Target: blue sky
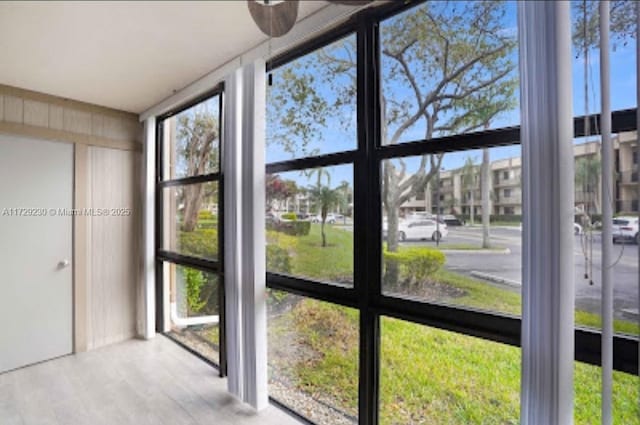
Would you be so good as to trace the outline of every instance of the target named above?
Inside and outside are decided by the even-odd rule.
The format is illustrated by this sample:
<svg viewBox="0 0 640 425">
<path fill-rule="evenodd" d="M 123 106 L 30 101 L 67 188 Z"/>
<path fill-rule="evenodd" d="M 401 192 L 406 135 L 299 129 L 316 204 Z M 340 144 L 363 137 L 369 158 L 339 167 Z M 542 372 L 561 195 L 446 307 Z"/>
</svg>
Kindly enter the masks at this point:
<svg viewBox="0 0 640 425">
<path fill-rule="evenodd" d="M 614 46 L 612 41 L 611 50 L 611 102 L 613 111 L 636 107 L 636 80 L 635 67 L 636 60 L 635 43 L 630 43 L 626 46 Z M 326 116 L 327 126 L 320 130 L 321 135 L 318 142 L 314 144 L 320 153 L 335 152 L 354 149 L 356 145 L 356 116 L 345 116 L 347 108 L 332 111 Z M 584 80 L 584 58 L 572 52 L 574 115 L 581 115 L 585 113 L 583 88 Z M 593 49 L 590 53 L 589 68 L 589 113 L 597 113 L 600 109 L 599 83 L 599 52 Z M 471 156 L 476 162 L 480 162 L 480 151 L 446 153 L 443 162 L 443 169 L 452 169 L 462 166 L 467 157 Z M 516 2 L 508 2 L 502 25 L 506 34 L 517 35 Z M 512 110 L 504 113 L 491 123 L 492 129 L 519 124 L 520 115 L 518 106 Z M 520 146 L 491 148 L 491 161 L 520 155 Z M 274 144 L 267 147 L 267 162 L 274 162 L 293 158 L 291 154 Z M 353 181 L 352 166 L 334 168 L 331 184 L 336 187 L 342 180 Z M 406 133 L 402 141 L 416 140 L 423 138 L 424 124 L 415 126 Z M 294 172 L 282 177 L 293 179 L 303 186 L 311 184 L 307 177 L 300 173 Z M 418 158 L 406 158 L 408 170 L 417 168 Z M 387 90 L 397 90 L 400 94 L 409 88 L 397 85 L 387 86 Z M 328 86 L 320 92 L 330 101 L 334 98 Z M 348 78 L 342 78 L 333 81 L 346 87 L 350 84 Z M 353 124 L 345 129 L 340 123 L 341 119 Z M 511 59 L 517 64 L 517 49 Z M 277 85 L 278 69 L 274 73 L 274 80 Z M 350 107 L 355 110 L 355 96 Z M 295 62 L 286 66 L 296 67 Z M 268 122 L 267 132 L 270 126 Z"/>
</svg>

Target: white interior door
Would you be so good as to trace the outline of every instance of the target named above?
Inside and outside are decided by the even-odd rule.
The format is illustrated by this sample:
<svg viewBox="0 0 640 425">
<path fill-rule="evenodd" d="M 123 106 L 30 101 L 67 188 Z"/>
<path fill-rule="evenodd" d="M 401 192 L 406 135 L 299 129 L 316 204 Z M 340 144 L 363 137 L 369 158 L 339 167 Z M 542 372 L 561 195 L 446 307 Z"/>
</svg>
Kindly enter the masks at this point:
<svg viewBox="0 0 640 425">
<path fill-rule="evenodd" d="M 73 207 L 73 146 L 69 144 L 34 140 L 12 136 L 0 135 L 0 372 L 72 353 L 72 268 L 70 264 L 72 257 L 72 216 L 62 212 Z"/>
</svg>

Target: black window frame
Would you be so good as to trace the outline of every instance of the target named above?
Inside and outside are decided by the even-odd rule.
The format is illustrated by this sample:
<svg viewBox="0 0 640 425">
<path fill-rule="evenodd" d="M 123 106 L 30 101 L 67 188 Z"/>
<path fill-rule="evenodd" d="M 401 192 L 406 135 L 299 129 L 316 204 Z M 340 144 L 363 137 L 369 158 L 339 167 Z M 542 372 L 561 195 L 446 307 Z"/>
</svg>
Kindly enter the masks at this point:
<svg viewBox="0 0 640 425">
<path fill-rule="evenodd" d="M 374 425 L 378 423 L 378 404 L 380 353 L 380 317 L 387 316 L 517 347 L 521 347 L 521 317 L 467 308 L 386 296 L 381 292 L 382 261 L 381 170 L 382 160 L 429 154 L 507 146 L 520 145 L 520 125 L 392 145 L 382 145 L 380 138 L 380 77 L 379 26 L 382 21 L 421 3 L 425 0 L 408 0 L 360 12 L 331 32 L 315 38 L 267 62 L 267 73 L 277 68 L 355 32 L 357 39 L 357 149 L 266 164 L 266 173 L 276 173 L 332 165 L 354 164 L 354 288 L 342 288 L 316 281 L 266 271 L 269 288 L 359 309 L 360 316 L 359 409 L 359 425 Z M 574 360 L 597 366 L 601 366 L 601 331 L 576 326 Z M 614 370 L 638 375 L 638 338 L 616 334 L 614 338 Z M 612 113 L 612 133 L 637 130 L 635 108 L 616 111 Z M 585 137 L 584 117 L 574 117 L 574 137 Z M 598 135 L 600 115 L 589 115 L 589 135 Z"/>
<path fill-rule="evenodd" d="M 162 333 L 205 361 L 218 369 L 220 377 L 225 377 L 227 373 L 224 266 L 224 174 L 223 170 L 224 144 L 224 83 L 219 83 L 215 88 L 157 117 L 156 122 L 156 159 L 155 192 L 156 198 L 155 215 L 156 303 L 156 330 Z M 164 275 L 163 266 L 165 262 L 198 270 L 216 275 L 218 279 L 219 329 L 219 364 L 215 363 L 193 349 L 172 338 L 170 334 L 163 331 L 164 325 Z M 207 259 L 166 250 L 162 245 L 164 234 L 164 214 L 163 205 L 164 189 L 171 187 L 205 183 L 216 182 L 218 186 L 218 255 L 216 259 Z M 218 96 L 218 121 L 219 131 L 218 144 L 218 170 L 212 173 L 169 179 L 165 179 L 163 174 L 165 157 L 163 136 L 164 122 L 169 119 L 199 104 L 212 99 Z"/>
</svg>

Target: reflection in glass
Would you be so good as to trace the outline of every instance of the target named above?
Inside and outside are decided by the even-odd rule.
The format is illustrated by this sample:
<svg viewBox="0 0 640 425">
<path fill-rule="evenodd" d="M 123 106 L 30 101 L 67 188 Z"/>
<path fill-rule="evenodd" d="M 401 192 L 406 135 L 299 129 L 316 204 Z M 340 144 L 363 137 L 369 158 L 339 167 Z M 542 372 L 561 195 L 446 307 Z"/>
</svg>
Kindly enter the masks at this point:
<svg viewBox="0 0 640 425">
<path fill-rule="evenodd" d="M 219 168 L 220 123 L 219 118 L 219 96 L 215 96 L 163 121 L 162 129 L 163 145 L 163 178 L 167 180 L 208 174 L 218 172 Z"/>
<path fill-rule="evenodd" d="M 348 165 L 321 168 L 267 175 L 266 182 L 266 229 L 267 247 L 266 251 L 267 271 L 303 277 L 335 284 L 353 286 L 353 167 Z"/>
<path fill-rule="evenodd" d="M 164 281 L 165 289 L 169 295 L 169 310 L 170 336 L 176 339 L 215 363 L 219 363 L 219 311 L 219 279 L 217 275 L 188 267 L 165 262 L 163 265 L 164 269 Z"/>
<path fill-rule="evenodd" d="M 358 378 L 359 316 L 356 310 L 283 292 L 271 290 L 268 297 L 268 346 L 269 392 L 272 397 L 320 425 L 357 425 Z"/>
<path fill-rule="evenodd" d="M 169 187 L 163 189 L 164 216 L 164 234 L 163 249 L 181 254 L 213 260 L 218 259 L 218 182 L 211 182 Z"/>
</svg>

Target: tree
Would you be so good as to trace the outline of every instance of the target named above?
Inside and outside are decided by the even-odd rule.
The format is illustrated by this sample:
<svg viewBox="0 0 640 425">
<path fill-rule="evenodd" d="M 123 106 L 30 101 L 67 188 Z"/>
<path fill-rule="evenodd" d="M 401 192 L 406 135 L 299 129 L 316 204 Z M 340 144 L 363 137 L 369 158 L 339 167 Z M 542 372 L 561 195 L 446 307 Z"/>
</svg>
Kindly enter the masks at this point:
<svg viewBox="0 0 640 425">
<path fill-rule="evenodd" d="M 481 188 L 482 216 L 482 248 L 486 249 L 490 248 L 490 234 L 489 230 L 490 224 L 490 183 L 489 185 L 490 177 L 490 154 L 488 148 L 484 148 L 482 153 L 481 178 L 480 184 Z"/>
<path fill-rule="evenodd" d="M 321 222 L 321 227 L 322 247 L 326 247 L 327 243 L 325 229 L 326 218 L 329 210 L 342 202 L 342 190 L 339 188 L 332 189 L 328 186 L 321 185 L 319 186 L 310 186 L 308 192 L 311 198 L 320 210 Z"/>
<path fill-rule="evenodd" d="M 179 116 L 177 120 L 176 147 L 178 160 L 176 167 L 181 174 L 187 176 L 201 175 L 214 169 L 218 161 L 218 151 L 216 142 L 219 137 L 218 118 L 204 109 L 189 112 Z M 179 193 L 179 199 L 183 207 L 183 219 L 181 230 L 190 232 L 195 229 L 198 218 L 198 213 L 205 198 L 216 196 L 217 192 L 214 185 L 197 184 L 185 185 Z"/>
<path fill-rule="evenodd" d="M 579 55 L 587 49 L 587 51 L 599 47 L 600 40 L 599 35 L 599 2 L 591 0 L 573 1 L 573 33 L 572 37 L 574 45 L 577 50 Z M 625 45 L 631 40 L 636 38 L 636 26 L 637 6 L 636 2 L 627 0 L 614 0 L 610 2 L 610 29 L 614 46 L 619 43 Z"/>
<path fill-rule="evenodd" d="M 584 200 L 586 204 L 585 213 L 590 214 L 598 214 L 601 210 L 600 200 L 598 195 L 599 191 L 601 162 L 599 155 L 588 156 L 590 157 L 577 158 L 575 164 L 575 186 L 588 199 Z"/>
<path fill-rule="evenodd" d="M 279 175 L 266 175 L 266 189 L 265 187 L 267 201 L 270 205 L 274 201 L 281 201 L 285 202 L 297 194 L 299 190 L 295 181 L 293 180 L 282 180 Z"/>
<path fill-rule="evenodd" d="M 467 156 L 464 165 L 462 169 L 462 177 L 461 175 L 463 192 L 468 194 L 470 217 L 470 224 L 474 226 L 475 206 L 475 194 L 477 175 L 477 167 L 472 157 Z"/>
<path fill-rule="evenodd" d="M 386 21 L 381 29 L 381 106 L 382 112 L 381 135 L 383 143 L 389 145 L 415 138 L 429 140 L 436 137 L 473 131 L 483 128 L 487 118 L 479 119 L 479 111 L 503 112 L 512 95 L 516 79 L 513 53 L 516 43 L 515 35 L 502 27 L 506 11 L 505 2 L 488 1 L 450 2 L 427 2 Z M 309 55 L 302 61 L 281 74 L 270 97 L 269 119 L 275 121 L 268 142 L 282 144 L 286 150 L 308 151 L 309 135 L 314 134 L 321 139 L 327 115 L 341 110 L 342 123 L 348 123 L 355 110 L 356 65 L 355 38 L 348 38 Z M 397 159 L 384 161 L 382 168 L 382 201 L 388 224 L 387 250 L 398 250 L 398 214 L 400 206 L 426 188 L 441 167 L 443 154 L 423 155 L 416 160 Z M 399 270 L 387 266 L 385 280 L 393 281 Z"/>
</svg>

